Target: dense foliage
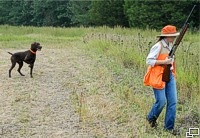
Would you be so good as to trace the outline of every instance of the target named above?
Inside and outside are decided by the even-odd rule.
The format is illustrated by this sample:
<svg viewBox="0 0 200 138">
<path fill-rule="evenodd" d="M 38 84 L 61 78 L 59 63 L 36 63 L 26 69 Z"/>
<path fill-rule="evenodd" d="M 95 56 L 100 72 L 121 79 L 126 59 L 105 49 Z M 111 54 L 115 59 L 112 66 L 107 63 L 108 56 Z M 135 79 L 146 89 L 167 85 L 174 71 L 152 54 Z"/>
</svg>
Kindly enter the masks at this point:
<svg viewBox="0 0 200 138">
<path fill-rule="evenodd" d="M 85 26 L 99 26 L 106 25 L 111 27 L 118 26 L 130 27 L 149 28 L 160 28 L 167 24 L 175 24 L 178 28 L 182 26 L 190 11 L 195 3 L 197 6 L 190 20 L 191 26 L 199 29 L 200 6 L 200 2 L 197 0 L 193 1 L 189 0 L 179 1 L 156 1 L 142 0 L 144 1 L 136 0 L 132 1 L 128 0 L 112 0 L 90 1 L 82 1 L 64 0 L 60 1 L 50 0 L 8 0 L 4 1 L 0 1 L 0 24 L 18 25 L 31 26 L 59 26 L 63 27 L 78 26 L 82 25 Z"/>
<path fill-rule="evenodd" d="M 195 10 L 190 19 L 192 26 L 197 27 L 199 26 L 199 3 L 198 3 L 194 1 L 147 1 L 149 0 L 143 1 L 129 1 L 127 0 L 125 4 L 125 10 L 126 14 L 128 17 L 129 21 L 129 25 L 133 27 L 141 27 L 139 28 L 148 27 L 153 28 L 155 27 L 164 26 L 168 24 L 173 24 L 179 27 L 181 27 L 189 14 L 191 10 L 194 5 L 198 5 Z"/>
</svg>

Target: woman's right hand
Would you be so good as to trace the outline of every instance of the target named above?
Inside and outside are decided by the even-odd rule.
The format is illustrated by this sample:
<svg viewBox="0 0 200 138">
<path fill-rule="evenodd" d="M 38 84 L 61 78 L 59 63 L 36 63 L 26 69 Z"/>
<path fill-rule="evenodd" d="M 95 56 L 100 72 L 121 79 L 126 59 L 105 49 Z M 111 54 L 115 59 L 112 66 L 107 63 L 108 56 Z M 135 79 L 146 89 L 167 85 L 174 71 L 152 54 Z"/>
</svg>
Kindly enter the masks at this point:
<svg viewBox="0 0 200 138">
<path fill-rule="evenodd" d="M 173 58 L 168 58 L 168 57 L 164 60 L 164 64 L 172 64 L 173 62 Z"/>
<path fill-rule="evenodd" d="M 172 64 L 174 60 L 172 59 L 174 58 L 169 58 L 167 56 L 165 60 L 156 60 L 156 61 L 155 65 L 159 65 L 168 64 Z"/>
</svg>

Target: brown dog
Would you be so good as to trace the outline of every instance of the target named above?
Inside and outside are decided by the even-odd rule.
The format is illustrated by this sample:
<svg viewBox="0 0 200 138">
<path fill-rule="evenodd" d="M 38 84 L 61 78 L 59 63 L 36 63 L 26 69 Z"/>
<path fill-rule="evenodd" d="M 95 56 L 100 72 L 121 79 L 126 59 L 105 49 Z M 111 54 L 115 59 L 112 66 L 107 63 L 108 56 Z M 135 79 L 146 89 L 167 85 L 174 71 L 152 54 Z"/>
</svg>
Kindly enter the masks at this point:
<svg viewBox="0 0 200 138">
<path fill-rule="evenodd" d="M 16 63 L 20 64 L 19 65 L 18 72 L 19 72 L 21 76 L 25 76 L 21 73 L 21 69 L 23 65 L 23 61 L 24 62 L 26 63 L 31 65 L 29 65 L 30 69 L 30 76 L 32 79 L 33 75 L 32 77 L 32 72 L 34 64 L 36 57 L 36 53 L 37 49 L 39 52 L 42 48 L 42 45 L 41 47 L 40 43 L 35 42 L 31 44 L 31 48 L 28 50 L 24 52 L 18 52 L 13 54 L 9 52 L 8 53 L 12 55 L 11 57 L 11 61 L 12 65 L 10 69 L 9 70 L 9 77 L 11 77 L 11 72 L 14 67 L 15 67 Z"/>
</svg>

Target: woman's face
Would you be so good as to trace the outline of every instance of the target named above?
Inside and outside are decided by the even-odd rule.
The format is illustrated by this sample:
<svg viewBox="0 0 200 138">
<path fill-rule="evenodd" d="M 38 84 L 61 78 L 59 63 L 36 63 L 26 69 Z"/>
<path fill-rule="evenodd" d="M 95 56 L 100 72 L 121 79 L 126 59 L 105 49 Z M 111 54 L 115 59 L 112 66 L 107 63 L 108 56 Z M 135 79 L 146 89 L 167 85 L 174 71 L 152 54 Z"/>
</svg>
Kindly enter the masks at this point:
<svg viewBox="0 0 200 138">
<path fill-rule="evenodd" d="M 169 43 L 173 43 L 176 37 L 177 36 L 168 36 L 170 37 L 166 37 L 167 42 Z"/>
</svg>

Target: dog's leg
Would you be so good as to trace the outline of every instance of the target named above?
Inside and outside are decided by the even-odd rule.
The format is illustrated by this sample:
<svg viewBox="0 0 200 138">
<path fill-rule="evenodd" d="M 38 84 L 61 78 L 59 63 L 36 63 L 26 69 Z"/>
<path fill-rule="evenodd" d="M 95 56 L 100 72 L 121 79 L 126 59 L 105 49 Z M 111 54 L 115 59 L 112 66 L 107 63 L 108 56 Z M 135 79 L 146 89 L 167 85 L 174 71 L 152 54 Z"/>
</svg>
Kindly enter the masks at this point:
<svg viewBox="0 0 200 138">
<path fill-rule="evenodd" d="M 23 65 L 23 61 L 21 62 L 17 62 L 19 65 L 18 72 L 19 72 L 21 76 L 25 76 L 25 75 L 21 73 L 21 69 Z"/>
<path fill-rule="evenodd" d="M 12 63 L 12 65 L 10 69 L 9 70 L 9 76 L 11 79 L 11 72 L 14 67 L 15 67 L 16 63 L 17 62 L 11 61 Z"/>
<path fill-rule="evenodd" d="M 30 69 L 30 77 L 33 78 L 32 73 L 33 68 L 34 64 L 31 64 L 29 65 Z"/>
</svg>

